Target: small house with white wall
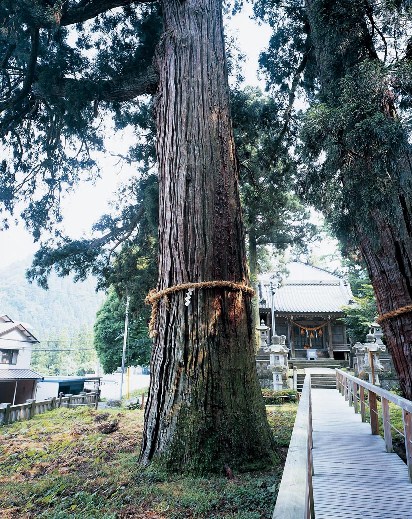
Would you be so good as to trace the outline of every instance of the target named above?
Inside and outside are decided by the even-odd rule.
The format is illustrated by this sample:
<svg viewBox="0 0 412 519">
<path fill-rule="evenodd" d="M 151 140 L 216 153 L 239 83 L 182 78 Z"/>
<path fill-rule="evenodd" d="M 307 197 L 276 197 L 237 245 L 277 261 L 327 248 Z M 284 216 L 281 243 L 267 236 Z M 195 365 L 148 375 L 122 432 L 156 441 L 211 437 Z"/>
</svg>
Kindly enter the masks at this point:
<svg viewBox="0 0 412 519">
<path fill-rule="evenodd" d="M 31 399 L 35 397 L 37 382 L 42 379 L 41 375 L 30 369 L 32 350 L 33 344 L 39 343 L 35 336 L 28 330 L 28 325 L 15 321 L 6 315 L 0 315 L 0 404 L 5 403 L 18 404 L 25 403 L 27 399 Z"/>
</svg>

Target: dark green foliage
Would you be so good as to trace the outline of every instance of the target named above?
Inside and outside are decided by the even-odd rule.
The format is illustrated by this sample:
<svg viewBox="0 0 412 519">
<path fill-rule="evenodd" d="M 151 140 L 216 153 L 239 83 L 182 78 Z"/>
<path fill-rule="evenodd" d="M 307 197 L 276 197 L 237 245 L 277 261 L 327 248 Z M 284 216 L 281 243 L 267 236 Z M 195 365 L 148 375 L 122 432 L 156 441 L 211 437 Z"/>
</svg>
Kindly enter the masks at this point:
<svg viewBox="0 0 412 519">
<path fill-rule="evenodd" d="M 121 301 L 113 290 L 110 290 L 106 300 L 101 308 L 97 313 L 94 329 L 95 336 L 94 343 L 101 364 L 105 373 L 111 373 L 121 366 L 124 328 L 125 314 L 125 304 Z M 129 326 L 126 356 L 126 366 L 139 365 L 146 365 L 149 363 L 151 350 L 151 341 L 147 334 L 147 328 L 148 310 L 140 309 L 140 313 L 137 316 L 134 312 L 129 322 Z"/>
<path fill-rule="evenodd" d="M 75 274 L 75 280 L 84 280 L 90 273 L 98 278 L 98 288 L 105 288 L 114 285 L 122 294 L 134 274 L 134 270 L 144 268 L 150 263 L 150 275 L 154 276 L 156 252 L 158 193 L 157 175 L 149 175 L 137 180 L 133 180 L 130 185 L 121 188 L 114 209 L 117 215 L 105 215 L 92 227 L 96 237 L 88 239 L 76 240 L 65 238 L 44 245 L 35 255 L 32 266 L 27 273 L 29 280 L 36 280 L 40 286 L 47 288 L 47 279 L 53 269 L 61 276 L 65 276 L 72 272 Z M 140 258 L 142 263 L 140 267 L 136 266 Z"/>
<path fill-rule="evenodd" d="M 362 284 L 354 298 L 355 304 L 344 308 L 345 316 L 344 320 L 347 327 L 347 332 L 352 343 L 366 341 L 366 336 L 369 332 L 371 324 L 375 321 L 377 314 L 376 302 L 372 285 L 368 284 Z"/>
<path fill-rule="evenodd" d="M 7 213 L 13 213 L 18 200 L 31 200 L 21 214 L 36 240 L 40 239 L 42 229 L 52 229 L 54 222 L 60 219 L 60 201 L 62 193 L 72 188 L 78 181 L 93 178 L 97 173 L 94 151 L 103 149 L 104 126 L 101 120 L 103 114 L 113 115 L 118 126 L 136 125 L 141 117 L 138 103 L 120 103 L 134 98 L 139 87 L 145 93 L 154 91 L 156 74 L 152 67 L 153 54 L 162 28 L 158 4 L 122 8 L 104 12 L 83 24 L 76 25 L 76 33 L 69 27 L 78 16 L 82 22 L 92 17 L 78 15 L 88 2 L 66 2 L 62 9 L 59 2 L 33 3 L 6 0 L 0 4 L 0 22 L 2 29 L 0 36 L 0 140 L 8 151 L 2 162 L 3 174 L 0 179 L 0 211 L 5 211 L 3 225 L 7 226 Z M 146 74 L 145 87 L 139 86 L 140 76 Z"/>
<path fill-rule="evenodd" d="M 287 246 L 293 244 L 301 247 L 310 240 L 316 230 L 314 226 L 308 223 L 309 212 L 302 206 L 293 190 L 296 176 L 295 164 L 288 153 L 288 146 L 294 141 L 284 133 L 284 122 L 282 118 L 284 106 L 281 102 L 263 95 L 259 89 L 253 88 L 232 91 L 231 100 L 234 131 L 240 167 L 240 188 L 246 228 L 249 236 L 249 247 L 270 244 L 274 244 L 278 250 L 284 250 Z M 252 273 L 256 269 L 251 265 Z"/>
<path fill-rule="evenodd" d="M 308 111 L 302 133 L 305 146 L 303 153 L 307 166 L 302 181 L 305 197 L 322 210 L 343 244 L 352 242 L 357 218 L 366 226 L 368 222 L 367 215 L 371 207 L 378 207 L 389 213 L 395 209 L 386 202 L 395 196 L 401 179 L 403 165 L 397 160 L 407 148 L 406 135 L 400 119 L 387 116 L 380 108 L 387 91 L 387 78 L 384 70 L 377 62 L 360 64 L 338 84 L 340 105 L 334 106 L 338 94 L 334 94 L 334 104 L 318 103 Z M 321 159 L 327 149 L 327 155 Z M 375 234 L 375 229 L 369 228 Z"/>
<path fill-rule="evenodd" d="M 269 88 L 274 90 L 286 100 L 291 93 L 291 89 L 299 87 L 299 94 L 313 92 L 316 70 L 314 51 L 310 37 L 310 29 L 304 4 L 301 0 L 294 0 L 286 2 L 278 0 L 259 0 L 254 3 L 254 12 L 257 19 L 269 24 L 273 30 L 268 47 L 260 55 L 259 63 L 267 78 Z M 293 85 L 294 80 L 297 84 Z"/>
<path fill-rule="evenodd" d="M 28 271 L 28 279 L 36 279 L 41 286 L 47 287 L 49 273 L 54 269 L 62 277 L 74 271 L 76 280 L 84 280 L 90 273 L 98 278 L 98 287 L 103 288 L 111 287 L 108 298 L 98 313 L 95 328 L 95 346 L 101 363 L 105 372 L 113 372 L 121 363 L 122 343 L 118 336 L 123 335 L 124 323 L 124 305 L 122 301 L 128 293 L 131 298 L 127 365 L 148 364 L 150 358 L 151 342 L 148 337 L 147 324 L 149 319 L 150 309 L 144 302 L 147 293 L 155 286 L 157 273 L 157 241 L 156 237 L 157 221 L 158 191 L 157 176 L 149 175 L 124 188 L 120 194 L 116 208 L 119 214 L 115 217 L 105 214 L 94 227 L 94 231 L 100 233 L 101 237 L 73 241 L 66 239 L 49 248 L 43 247 L 35 256 L 32 266 Z"/>
<path fill-rule="evenodd" d="M 274 33 L 267 51 L 262 54 L 261 65 L 266 72 L 271 90 L 287 91 L 287 86 L 296 81 L 305 92 L 310 105 L 305 114 L 299 136 L 302 142 L 298 149 L 301 165 L 298 169 L 300 195 L 304 200 L 323 212 L 334 233 L 339 237 L 345 255 L 357 248 L 356 237 L 359 225 L 378 242 L 378 233 L 368 216 L 373 208 L 379 208 L 390 221 L 399 218 L 398 190 L 410 191 L 410 169 L 404 158 L 410 153 L 411 65 L 411 47 L 407 28 L 411 20 L 410 6 L 403 2 L 366 2 L 314 0 L 305 3 L 299 1 L 287 3 L 272 0 L 268 2 L 255 2 L 255 14 L 274 28 Z M 292 110 L 295 122 L 298 114 L 295 104 Z"/>
</svg>

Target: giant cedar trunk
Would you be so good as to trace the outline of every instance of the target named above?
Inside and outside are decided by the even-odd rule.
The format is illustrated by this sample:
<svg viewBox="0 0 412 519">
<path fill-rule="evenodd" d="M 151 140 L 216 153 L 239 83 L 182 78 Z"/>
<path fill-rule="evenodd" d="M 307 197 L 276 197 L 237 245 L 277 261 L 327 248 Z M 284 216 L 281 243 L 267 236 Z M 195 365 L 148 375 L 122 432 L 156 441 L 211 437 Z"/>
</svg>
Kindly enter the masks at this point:
<svg viewBox="0 0 412 519">
<path fill-rule="evenodd" d="M 379 233 L 379 244 L 372 243 L 362 230 L 358 230 L 361 251 L 366 263 L 376 296 L 378 309 L 380 315 L 393 311 L 412 304 L 412 245 L 411 210 L 410 205 L 401 194 L 398 200 L 399 206 L 403 209 L 396 220 L 396 226 L 385 218 L 379 210 L 374 210 L 371 215 Z M 381 323 L 385 336 L 399 379 L 402 390 L 406 398 L 412 399 L 412 313 L 406 313 L 397 317 L 386 319 Z"/>
<path fill-rule="evenodd" d="M 372 140 L 369 155 L 361 152 L 355 159 L 361 166 L 351 170 L 347 165 L 353 162 L 352 150 L 345 146 L 344 130 L 340 136 L 341 189 L 346 190 L 345 196 L 355 200 L 360 196 L 350 186 L 361 185 L 357 178 L 354 183 L 353 175 L 364 175 L 365 190 L 362 203 L 352 210 L 351 220 L 356 244 L 360 249 L 367 266 L 376 296 L 378 309 L 381 315 L 412 304 L 412 212 L 410 202 L 412 193 L 411 184 L 412 177 L 410 151 L 405 132 L 403 145 L 399 147 L 399 153 L 396 157 L 376 154 Z M 366 4 L 349 0 L 330 2 L 326 0 L 306 0 L 307 12 L 311 28 L 311 35 L 316 54 L 321 91 L 320 97 L 323 102 L 333 107 L 340 106 L 340 81 L 353 72 L 354 67 L 363 62 L 377 62 L 378 58 L 366 20 Z M 412 313 L 407 313 L 398 317 L 384 320 L 382 326 L 399 378 L 402 391 L 407 398 L 412 399 Z M 375 206 L 368 195 L 368 188 L 372 189 L 374 184 L 382 183 L 382 179 L 374 177 L 374 161 L 383 161 L 388 170 L 391 184 L 380 201 L 381 211 Z M 383 113 L 389 118 L 393 117 L 393 110 L 385 110 L 385 100 L 383 95 L 381 101 L 376 103 L 376 113 Z M 360 119 L 357 123 L 364 124 L 364 120 Z"/>
<path fill-rule="evenodd" d="M 159 64 L 160 79 L 157 97 L 157 144 L 160 188 L 159 271 L 158 290 L 183 283 L 216 280 L 248 282 L 237 180 L 238 173 L 229 110 L 228 87 L 220 0 L 164 0 L 163 4 L 164 34 L 159 50 Z M 184 304 L 185 293 L 180 290 L 159 303 L 151 368 L 151 381 L 145 416 L 145 427 L 141 458 L 145 464 L 154 458 L 160 459 L 171 469 L 199 472 L 222 469 L 224 465 L 237 466 L 268 460 L 271 447 L 271 440 L 256 374 L 250 298 L 242 293 L 220 289 L 194 290 L 189 307 Z"/>
</svg>

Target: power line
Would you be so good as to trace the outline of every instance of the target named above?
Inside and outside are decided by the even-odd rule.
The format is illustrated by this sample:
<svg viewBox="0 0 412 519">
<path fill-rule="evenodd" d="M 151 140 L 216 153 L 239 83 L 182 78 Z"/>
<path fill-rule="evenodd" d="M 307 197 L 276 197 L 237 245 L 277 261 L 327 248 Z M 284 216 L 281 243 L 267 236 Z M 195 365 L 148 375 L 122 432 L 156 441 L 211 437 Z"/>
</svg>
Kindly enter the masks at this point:
<svg viewBox="0 0 412 519">
<path fill-rule="evenodd" d="M 1 338 L 0 336 L 0 340 L 7 341 L 17 342 L 30 343 L 36 343 L 40 341 L 34 340 L 36 341 L 26 340 L 19 340 L 15 339 Z"/>
<path fill-rule="evenodd" d="M 41 352 L 39 351 L 48 352 L 53 352 L 72 351 L 95 351 L 95 349 L 93 348 L 83 348 L 77 349 L 79 348 L 69 349 L 39 349 L 35 348 L 37 349 L 32 349 L 32 352 Z"/>
</svg>

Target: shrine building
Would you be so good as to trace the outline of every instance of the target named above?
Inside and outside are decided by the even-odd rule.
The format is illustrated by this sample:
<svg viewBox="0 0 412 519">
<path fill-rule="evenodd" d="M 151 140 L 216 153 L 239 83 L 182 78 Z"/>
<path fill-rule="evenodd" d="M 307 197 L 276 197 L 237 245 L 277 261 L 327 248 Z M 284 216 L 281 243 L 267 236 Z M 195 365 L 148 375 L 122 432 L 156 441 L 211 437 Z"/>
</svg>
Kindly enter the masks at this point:
<svg viewBox="0 0 412 519">
<path fill-rule="evenodd" d="M 300 359 L 332 358 L 336 360 L 348 360 L 350 348 L 345 325 L 342 319 L 344 315 L 343 307 L 354 304 L 352 293 L 348 282 L 337 276 L 322 269 L 298 262 L 292 262 L 287 265 L 287 274 L 281 278 L 276 273 L 270 272 L 259 277 L 259 306 L 260 318 L 269 328 L 268 335 L 286 336 L 286 345 L 290 350 L 290 358 Z"/>
</svg>

